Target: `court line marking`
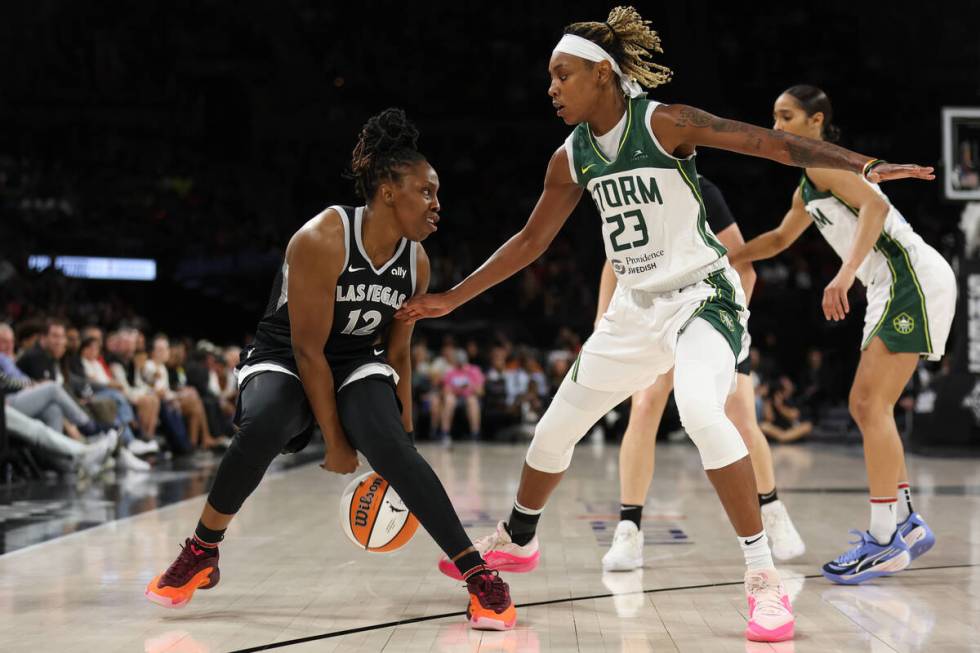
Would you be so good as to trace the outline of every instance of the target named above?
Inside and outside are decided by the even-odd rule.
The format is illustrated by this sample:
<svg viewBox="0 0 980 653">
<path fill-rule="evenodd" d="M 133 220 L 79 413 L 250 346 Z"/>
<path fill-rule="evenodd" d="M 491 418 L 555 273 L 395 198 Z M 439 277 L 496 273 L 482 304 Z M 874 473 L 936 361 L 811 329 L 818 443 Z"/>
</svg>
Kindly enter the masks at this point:
<svg viewBox="0 0 980 653">
<path fill-rule="evenodd" d="M 234 650 L 227 653 L 255 653 L 316 641 L 371 631 L 465 615 L 465 611 L 459 611 L 425 616 L 335 631 L 241 649 Z M 558 604 L 636 594 L 651 594 L 700 589 L 743 585 L 743 580 L 649 589 L 638 592 L 629 592 L 620 594 L 606 593 L 547 600 L 517 604 L 516 608 L 524 608 Z M 907 569 L 902 573 L 923 571 L 980 567 L 980 563 L 966 564 L 940 565 Z M 804 575 L 805 579 L 822 578 L 822 574 Z"/>
</svg>

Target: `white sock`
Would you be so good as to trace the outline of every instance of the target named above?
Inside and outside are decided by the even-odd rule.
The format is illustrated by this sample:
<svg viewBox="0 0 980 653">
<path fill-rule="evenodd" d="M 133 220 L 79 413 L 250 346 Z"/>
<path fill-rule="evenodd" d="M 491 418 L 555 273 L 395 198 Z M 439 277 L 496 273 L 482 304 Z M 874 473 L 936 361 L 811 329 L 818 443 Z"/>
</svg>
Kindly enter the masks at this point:
<svg viewBox="0 0 980 653">
<path fill-rule="evenodd" d="M 522 505 L 515 499 L 514 504 L 514 509 L 521 513 L 528 515 L 539 515 L 543 513 L 543 508 L 537 509 L 528 508 Z"/>
<path fill-rule="evenodd" d="M 893 535 L 896 529 L 896 509 L 897 499 L 894 497 L 871 497 L 870 501 L 871 505 L 871 518 L 869 532 L 878 543 L 884 545 L 891 541 Z"/>
<path fill-rule="evenodd" d="M 912 504 L 910 485 L 907 481 L 900 481 L 898 485 L 898 500 L 896 510 L 896 518 L 898 523 L 904 522 L 914 511 Z"/>
<path fill-rule="evenodd" d="M 767 536 L 765 530 L 754 535 L 744 537 L 739 535 L 738 540 L 744 556 L 747 569 L 749 571 L 774 568 L 774 565 Z"/>
</svg>

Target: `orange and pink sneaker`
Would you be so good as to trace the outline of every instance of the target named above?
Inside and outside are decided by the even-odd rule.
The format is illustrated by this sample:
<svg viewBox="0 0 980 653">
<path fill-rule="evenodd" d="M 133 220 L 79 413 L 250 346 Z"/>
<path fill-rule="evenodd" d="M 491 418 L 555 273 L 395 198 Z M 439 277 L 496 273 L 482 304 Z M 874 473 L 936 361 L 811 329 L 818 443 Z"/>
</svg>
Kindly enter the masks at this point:
<svg viewBox="0 0 980 653">
<path fill-rule="evenodd" d="M 469 576 L 466 580 L 466 585 L 470 599 L 466 614 L 471 628 L 478 630 L 509 630 L 513 628 L 516 622 L 516 609 L 510 596 L 508 584 L 501 579 L 496 571 L 486 569 Z"/>
<path fill-rule="evenodd" d="M 749 617 L 745 635 L 748 640 L 760 642 L 779 642 L 793 639 L 795 620 L 789 598 L 774 568 L 746 572 L 744 582 L 749 608 Z"/>
<path fill-rule="evenodd" d="M 474 541 L 473 546 L 482 556 L 488 569 L 516 573 L 524 573 L 532 571 L 537 567 L 540 556 L 537 536 L 533 538 L 525 545 L 521 546 L 513 543 L 502 521 L 497 524 L 496 531 L 492 534 Z M 449 558 L 443 556 L 438 563 L 439 570 L 444 574 L 456 580 L 464 579 L 456 566 Z"/>
<path fill-rule="evenodd" d="M 218 565 L 219 556 L 217 547 L 211 548 L 201 547 L 189 537 L 185 542 L 178 557 L 164 573 L 154 578 L 148 585 L 145 591 L 145 596 L 154 603 L 169 608 L 181 608 L 188 603 L 197 589 L 209 589 L 218 584 L 220 577 Z"/>
</svg>

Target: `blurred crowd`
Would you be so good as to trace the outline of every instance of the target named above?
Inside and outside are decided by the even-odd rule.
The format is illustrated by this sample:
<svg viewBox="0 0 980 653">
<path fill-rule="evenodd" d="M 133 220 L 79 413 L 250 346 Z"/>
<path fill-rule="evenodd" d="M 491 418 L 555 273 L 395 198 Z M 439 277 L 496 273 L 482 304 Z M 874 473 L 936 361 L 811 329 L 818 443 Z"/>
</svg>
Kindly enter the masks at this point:
<svg viewBox="0 0 980 653">
<path fill-rule="evenodd" d="M 46 469 L 95 476 L 112 467 L 133 472 L 148 471 L 158 459 L 197 453 L 220 453 L 229 445 L 238 388 L 234 373 L 240 351 L 238 347 L 219 348 L 210 341 L 173 338 L 161 333 L 149 336 L 134 326 L 122 325 L 108 332 L 95 325 L 79 327 L 57 318 L 42 320 L 28 319 L 13 325 L 0 321 L 0 387 L 5 395 L 5 424 L 9 440 L 20 447 L 21 463 L 35 470 Z"/>
<path fill-rule="evenodd" d="M 98 323 L 73 321 L 64 315 L 43 317 L 37 308 L 17 305 L 23 318 L 0 323 L 0 388 L 5 396 L 5 427 L 22 466 L 29 471 L 77 472 L 81 477 L 94 477 L 111 468 L 144 473 L 162 460 L 191 455 L 209 456 L 223 452 L 233 436 L 238 387 L 235 372 L 241 350 L 238 345 L 218 346 L 209 340 L 152 332 L 143 318 L 103 305 L 102 315 L 124 314 L 130 317 L 105 330 Z M 464 331 L 448 334 L 421 327 L 412 346 L 412 396 L 416 438 L 448 445 L 455 440 L 516 442 L 532 438 L 535 426 L 579 353 L 584 338 L 573 328 L 559 326 L 547 347 L 514 338 L 507 329 Z M 815 346 L 805 351 L 804 365 L 794 369 L 774 354 L 774 337 L 766 337 L 750 351 L 760 427 L 769 439 L 785 444 L 814 436 L 842 439 L 857 435 L 846 409 L 851 368 Z M 917 401 L 926 400 L 931 376 L 948 373 L 946 366 L 923 363 L 899 404 L 899 425 L 904 430 Z M 630 404 L 626 400 L 597 425 L 599 437 L 617 442 L 625 428 Z M 675 407 L 669 405 L 660 431 L 665 434 L 681 430 Z M 68 311 L 77 320 L 91 311 Z"/>
</svg>

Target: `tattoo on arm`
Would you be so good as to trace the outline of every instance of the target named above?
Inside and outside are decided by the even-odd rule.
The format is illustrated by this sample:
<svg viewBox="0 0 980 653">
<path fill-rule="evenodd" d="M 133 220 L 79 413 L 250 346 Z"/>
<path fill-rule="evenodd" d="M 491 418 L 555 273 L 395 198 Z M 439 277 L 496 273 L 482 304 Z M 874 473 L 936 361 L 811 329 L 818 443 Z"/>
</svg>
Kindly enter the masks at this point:
<svg viewBox="0 0 980 653">
<path fill-rule="evenodd" d="M 745 149 L 735 148 L 747 153 L 756 153 L 760 156 L 801 167 L 822 167 L 858 171 L 866 158 L 838 146 L 822 141 L 804 138 L 783 132 L 770 130 L 738 121 L 717 117 L 694 107 L 684 106 L 675 119 L 675 125 L 680 128 L 694 127 L 699 129 L 710 128 L 712 132 L 739 134 L 743 135 L 742 145 Z"/>
</svg>

